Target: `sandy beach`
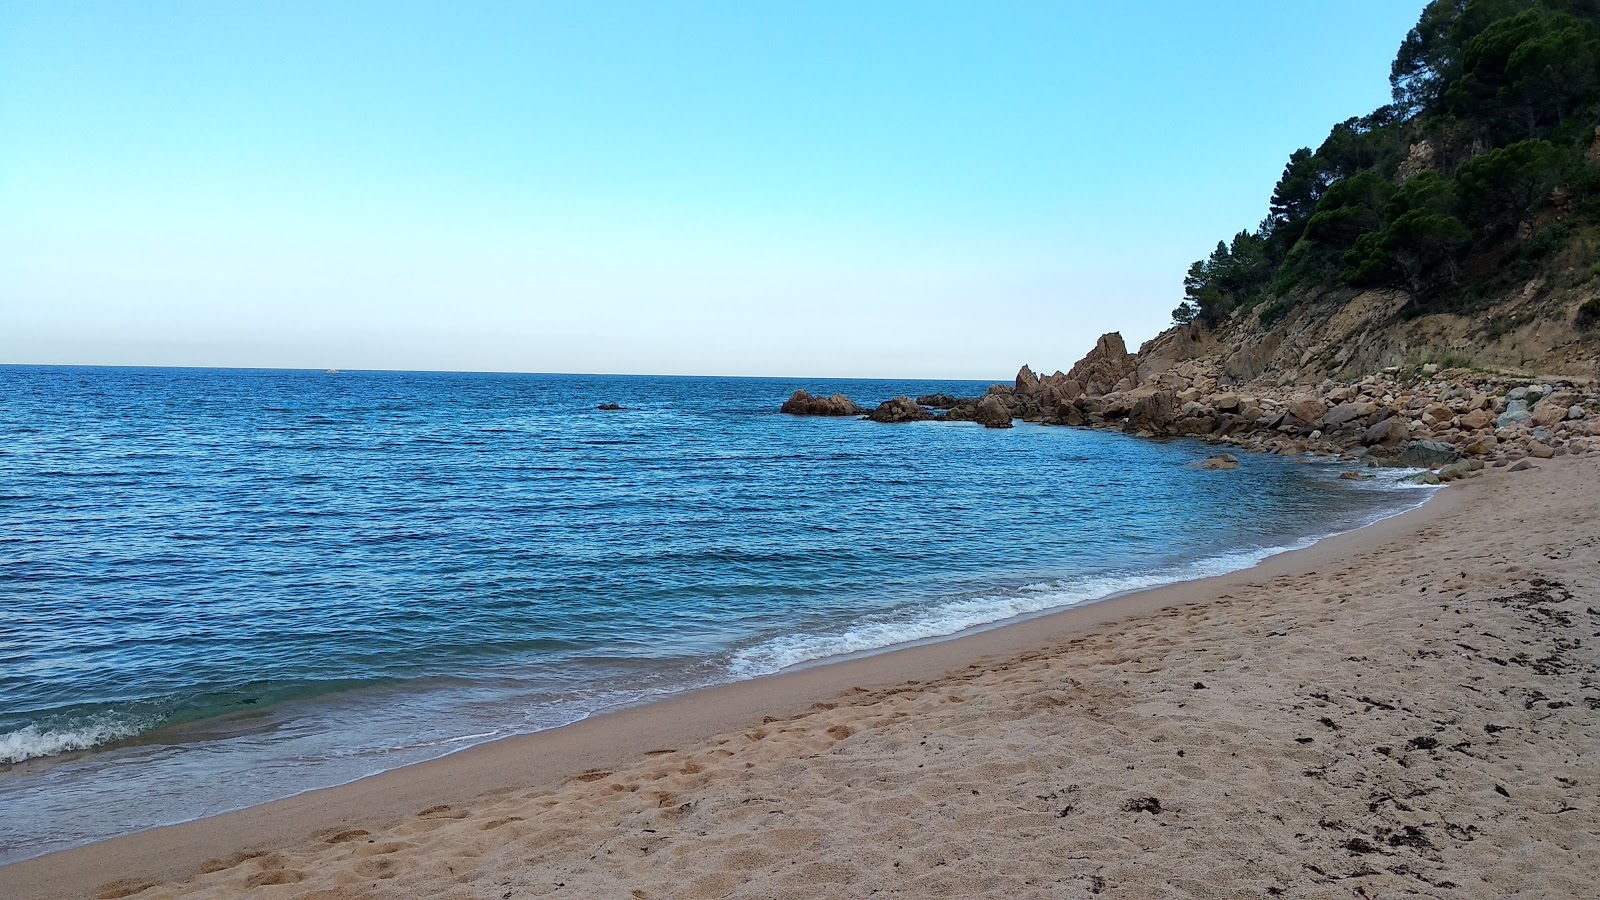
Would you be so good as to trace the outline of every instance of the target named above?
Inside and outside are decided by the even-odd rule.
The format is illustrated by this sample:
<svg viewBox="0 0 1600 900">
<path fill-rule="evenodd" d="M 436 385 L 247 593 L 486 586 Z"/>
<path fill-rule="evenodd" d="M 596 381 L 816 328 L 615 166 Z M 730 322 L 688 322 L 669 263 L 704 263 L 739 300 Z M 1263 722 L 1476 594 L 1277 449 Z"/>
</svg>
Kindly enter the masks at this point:
<svg viewBox="0 0 1600 900">
<path fill-rule="evenodd" d="M 1448 488 L 1423 508 L 1236 574 L 1138 594 L 957 639 L 686 695 L 234 814 L 135 835 L 0 868 L 0 897 L 516 898 L 521 897 L 1312 897 L 1587 897 L 1600 877 L 1600 542 L 1600 459 L 1555 459 L 1516 474 L 1498 468 Z"/>
</svg>

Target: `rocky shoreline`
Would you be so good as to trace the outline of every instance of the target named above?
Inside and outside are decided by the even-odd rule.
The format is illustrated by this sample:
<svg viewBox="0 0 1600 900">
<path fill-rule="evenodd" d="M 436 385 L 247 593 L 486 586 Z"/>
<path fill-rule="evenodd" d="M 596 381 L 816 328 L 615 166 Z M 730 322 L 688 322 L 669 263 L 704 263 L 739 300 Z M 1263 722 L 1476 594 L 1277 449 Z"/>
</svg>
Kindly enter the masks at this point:
<svg viewBox="0 0 1600 900">
<path fill-rule="evenodd" d="M 1119 430 L 1144 437 L 1192 437 L 1262 453 L 1334 455 L 1371 464 L 1435 469 L 1441 481 L 1464 476 L 1486 466 L 1528 465 L 1519 461 L 1600 452 L 1600 389 L 1571 379 L 1546 379 L 1427 364 L 1390 367 L 1349 382 L 1324 381 L 1315 385 L 1275 383 L 1265 378 L 1235 384 L 1218 360 L 1172 353 L 1173 340 L 1150 342 L 1137 354 L 1129 353 L 1119 333 L 1105 334 L 1071 372 L 1040 376 L 1024 365 L 1012 385 L 995 385 L 982 397 L 959 398 L 942 395 L 892 399 L 869 411 L 840 395 L 821 399 L 799 390 L 780 409 L 795 415 L 859 416 L 887 424 L 927 420 L 972 421 L 994 428 L 1011 427 L 1013 421 Z"/>
</svg>

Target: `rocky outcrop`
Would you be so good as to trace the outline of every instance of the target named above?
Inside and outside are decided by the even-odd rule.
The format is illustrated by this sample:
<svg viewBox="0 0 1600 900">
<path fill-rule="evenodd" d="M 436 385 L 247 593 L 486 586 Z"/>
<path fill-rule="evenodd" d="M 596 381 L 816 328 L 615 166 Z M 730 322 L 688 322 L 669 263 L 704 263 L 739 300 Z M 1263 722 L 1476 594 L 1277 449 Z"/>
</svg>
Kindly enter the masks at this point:
<svg viewBox="0 0 1600 900">
<path fill-rule="evenodd" d="M 805 390 L 797 390 L 780 408 L 781 413 L 804 416 L 853 416 L 866 414 L 867 411 L 842 394 L 835 394 L 830 397 L 815 397 Z"/>
<path fill-rule="evenodd" d="M 971 419 L 988 428 L 1009 428 L 1013 427 L 1011 407 L 997 394 L 990 394 L 978 401 Z"/>
<path fill-rule="evenodd" d="M 1100 336 L 1095 347 L 1064 376 L 1063 382 L 1072 382 L 1085 394 L 1098 395 L 1130 389 L 1137 385 L 1138 359 L 1132 354 L 1128 353 L 1122 336 L 1117 331 Z"/>
<path fill-rule="evenodd" d="M 932 414 L 916 402 L 906 397 L 898 397 L 884 402 L 869 414 L 871 421 L 890 424 L 929 420 L 933 418 Z"/>
</svg>

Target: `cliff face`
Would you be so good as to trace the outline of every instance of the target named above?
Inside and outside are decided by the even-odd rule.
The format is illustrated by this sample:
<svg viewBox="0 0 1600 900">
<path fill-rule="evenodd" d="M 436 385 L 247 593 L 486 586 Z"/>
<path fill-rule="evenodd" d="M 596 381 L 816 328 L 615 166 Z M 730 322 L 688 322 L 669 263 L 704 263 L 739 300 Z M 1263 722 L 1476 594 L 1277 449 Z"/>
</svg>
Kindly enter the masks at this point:
<svg viewBox="0 0 1600 900">
<path fill-rule="evenodd" d="M 1327 378 L 1348 381 L 1392 367 L 1418 366 L 1429 363 L 1525 376 L 1593 377 L 1600 366 L 1600 328 L 1591 328 L 1582 309 L 1600 290 L 1551 292 L 1540 278 L 1494 303 L 1467 313 L 1406 314 L 1408 296 L 1402 291 L 1368 291 L 1347 299 L 1312 301 L 1293 306 L 1281 320 L 1264 325 L 1258 309 L 1223 324 L 1213 332 L 1199 325 L 1173 328 L 1140 348 L 1140 374 L 1147 378 L 1169 360 L 1214 355 L 1221 376 L 1240 384 L 1263 378 L 1278 382 L 1315 383 Z"/>
</svg>

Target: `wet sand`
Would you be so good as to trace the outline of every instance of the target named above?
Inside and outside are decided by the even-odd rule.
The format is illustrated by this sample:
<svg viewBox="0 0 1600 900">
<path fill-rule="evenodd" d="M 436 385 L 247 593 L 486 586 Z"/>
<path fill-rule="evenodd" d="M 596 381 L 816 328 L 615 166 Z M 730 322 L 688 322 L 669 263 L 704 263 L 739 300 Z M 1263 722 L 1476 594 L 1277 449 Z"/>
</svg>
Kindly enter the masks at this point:
<svg viewBox="0 0 1600 900">
<path fill-rule="evenodd" d="M 1145 592 L 957 639 L 689 694 L 240 812 L 155 830 L 0 868 L 0 897 L 516 898 L 521 897 L 1170 897 L 1587 896 L 1600 875 L 1600 459 L 1546 461 L 1530 472 L 1493 471 L 1447 489 L 1422 509 L 1222 577 Z"/>
</svg>

